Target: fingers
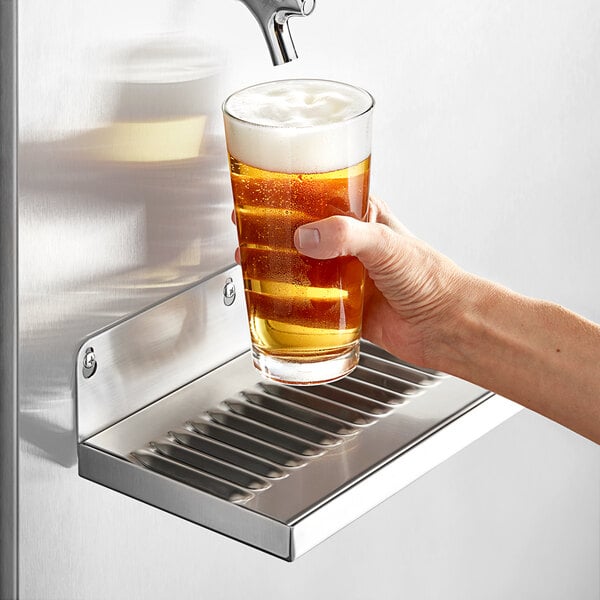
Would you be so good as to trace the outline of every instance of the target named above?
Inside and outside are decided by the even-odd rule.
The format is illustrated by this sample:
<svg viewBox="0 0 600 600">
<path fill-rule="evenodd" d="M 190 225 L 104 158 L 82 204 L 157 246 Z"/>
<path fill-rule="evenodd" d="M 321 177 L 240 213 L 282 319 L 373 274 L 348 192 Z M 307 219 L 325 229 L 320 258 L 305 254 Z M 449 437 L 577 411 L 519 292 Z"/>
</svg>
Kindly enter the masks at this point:
<svg viewBox="0 0 600 600">
<path fill-rule="evenodd" d="M 312 258 L 327 259 L 339 256 L 352 255 L 360 259 L 368 270 L 376 269 L 389 260 L 393 260 L 398 252 L 399 236 L 387 226 L 380 223 L 365 223 L 351 217 L 335 216 L 297 228 L 294 237 L 294 242 L 297 249 L 303 254 Z"/>
<path fill-rule="evenodd" d="M 390 263 L 397 254 L 402 236 L 414 236 L 393 215 L 384 202 L 371 195 L 369 199 L 368 223 L 363 222 L 351 217 L 335 216 L 299 227 L 294 233 L 294 243 L 298 251 L 307 256 L 320 259 L 330 259 L 338 256 L 351 255 L 356 256 L 370 270 L 380 268 L 386 263 Z M 239 247 L 235 254 L 235 262 L 240 262 Z M 232 223 L 236 223 L 235 211 L 231 212 Z"/>
<path fill-rule="evenodd" d="M 394 231 L 406 235 L 412 235 L 408 229 L 394 216 L 387 206 L 387 204 L 375 196 L 371 195 L 369 198 L 369 206 L 368 221 L 370 222 L 383 224 L 389 227 Z"/>
</svg>

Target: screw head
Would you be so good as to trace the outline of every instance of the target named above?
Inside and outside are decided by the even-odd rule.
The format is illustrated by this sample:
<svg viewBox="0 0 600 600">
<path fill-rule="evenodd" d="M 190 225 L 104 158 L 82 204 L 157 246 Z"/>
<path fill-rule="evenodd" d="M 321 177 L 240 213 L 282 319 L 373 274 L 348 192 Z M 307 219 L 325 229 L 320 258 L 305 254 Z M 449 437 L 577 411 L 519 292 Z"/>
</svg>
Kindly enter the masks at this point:
<svg viewBox="0 0 600 600">
<path fill-rule="evenodd" d="M 225 285 L 223 289 L 223 301 L 226 306 L 231 306 L 235 300 L 236 296 L 236 291 L 234 283 L 232 278 L 227 278 Z"/>
<path fill-rule="evenodd" d="M 83 377 L 87 379 L 93 376 L 97 369 L 97 363 L 94 350 L 92 347 L 86 349 L 84 355 L 82 363 L 82 371 Z"/>
</svg>

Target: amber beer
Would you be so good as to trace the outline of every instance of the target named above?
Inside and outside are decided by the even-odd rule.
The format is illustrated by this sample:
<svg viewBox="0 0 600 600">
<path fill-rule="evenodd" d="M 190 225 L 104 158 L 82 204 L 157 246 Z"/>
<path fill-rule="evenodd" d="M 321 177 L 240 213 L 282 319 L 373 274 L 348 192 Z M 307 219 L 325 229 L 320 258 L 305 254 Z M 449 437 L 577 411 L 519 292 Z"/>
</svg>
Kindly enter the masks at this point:
<svg viewBox="0 0 600 600">
<path fill-rule="evenodd" d="M 333 215 L 344 215 L 363 220 L 366 215 L 369 189 L 371 96 L 362 90 L 340 83 L 315 80 L 288 80 L 255 86 L 234 94 L 223 104 L 233 193 L 254 363 L 265 376 L 285 383 L 304 384 L 320 383 L 343 377 L 357 365 L 363 306 L 364 268 L 355 257 L 342 257 L 326 260 L 311 259 L 298 253 L 293 242 L 296 227 Z"/>
</svg>

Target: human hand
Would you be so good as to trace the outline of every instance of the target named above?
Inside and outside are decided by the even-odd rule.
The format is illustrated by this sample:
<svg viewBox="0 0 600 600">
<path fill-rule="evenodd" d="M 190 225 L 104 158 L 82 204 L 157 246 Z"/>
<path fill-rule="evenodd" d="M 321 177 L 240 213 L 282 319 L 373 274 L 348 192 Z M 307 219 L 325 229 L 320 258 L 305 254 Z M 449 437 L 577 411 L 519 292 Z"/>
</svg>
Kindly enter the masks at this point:
<svg viewBox="0 0 600 600">
<path fill-rule="evenodd" d="M 297 228 L 294 239 L 296 248 L 304 255 L 314 258 L 325 259 L 343 255 L 354 255 L 361 261 L 367 270 L 363 324 L 363 337 L 383 347 L 393 354 L 418 365 L 437 368 L 435 352 L 441 335 L 452 335 L 453 321 L 457 320 L 460 301 L 468 285 L 469 275 L 461 270 L 450 260 L 411 234 L 391 213 L 382 201 L 371 196 L 368 223 L 349 217 L 335 216 Z"/>
<path fill-rule="evenodd" d="M 415 237 L 394 218 L 384 203 L 371 196 L 367 223 L 347 216 L 335 216 L 301 226 L 295 231 L 294 242 L 299 252 L 313 258 L 326 259 L 344 255 L 356 256 L 367 269 L 362 336 L 410 363 L 442 371 L 460 377 L 515 401 L 595 441 L 600 444 L 600 406 L 597 383 L 600 378 L 600 326 L 550 302 L 525 297 L 495 283 L 465 272 L 449 259 Z"/>
</svg>

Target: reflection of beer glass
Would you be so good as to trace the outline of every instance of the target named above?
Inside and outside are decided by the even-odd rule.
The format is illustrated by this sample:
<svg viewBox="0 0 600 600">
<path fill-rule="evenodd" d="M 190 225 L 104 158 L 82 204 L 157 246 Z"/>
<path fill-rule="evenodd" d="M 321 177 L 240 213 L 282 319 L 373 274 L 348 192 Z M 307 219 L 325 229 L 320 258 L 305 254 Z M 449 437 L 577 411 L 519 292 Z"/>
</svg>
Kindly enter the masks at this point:
<svg viewBox="0 0 600 600">
<path fill-rule="evenodd" d="M 261 84 L 239 91 L 225 101 L 223 108 L 242 267 L 255 366 L 267 377 L 287 383 L 312 384 L 335 380 L 349 373 L 358 363 L 363 303 L 364 269 L 356 258 L 348 256 L 327 260 L 312 259 L 299 254 L 294 247 L 293 238 L 296 227 L 333 215 L 347 215 L 364 220 L 368 205 L 372 98 L 367 92 L 346 84 L 319 80 L 286 80 Z"/>
</svg>

